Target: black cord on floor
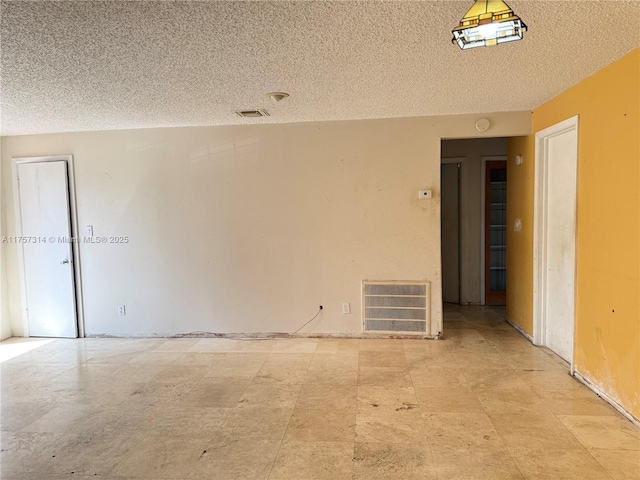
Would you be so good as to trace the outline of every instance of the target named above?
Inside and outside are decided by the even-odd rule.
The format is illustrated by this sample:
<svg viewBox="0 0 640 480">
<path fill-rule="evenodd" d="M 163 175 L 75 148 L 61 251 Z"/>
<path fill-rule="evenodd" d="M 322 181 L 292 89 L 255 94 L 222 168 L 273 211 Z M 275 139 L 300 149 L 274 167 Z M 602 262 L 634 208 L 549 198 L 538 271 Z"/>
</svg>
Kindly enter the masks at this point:
<svg viewBox="0 0 640 480">
<path fill-rule="evenodd" d="M 318 312 L 308 321 L 294 332 L 293 331 L 292 335 L 297 333 L 303 328 L 311 322 L 316 318 L 317 318 L 323 309 L 321 306 L 318 310 Z"/>
</svg>

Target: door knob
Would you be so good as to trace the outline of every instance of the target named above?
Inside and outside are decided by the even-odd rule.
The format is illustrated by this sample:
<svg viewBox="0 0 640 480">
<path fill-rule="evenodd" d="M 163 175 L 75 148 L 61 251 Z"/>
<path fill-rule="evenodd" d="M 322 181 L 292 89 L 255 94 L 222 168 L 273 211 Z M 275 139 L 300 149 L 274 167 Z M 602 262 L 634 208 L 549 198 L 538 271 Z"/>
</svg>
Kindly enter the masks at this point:
<svg viewBox="0 0 640 480">
<path fill-rule="evenodd" d="M 68 259 L 64 259 L 66 260 L 63 260 L 59 263 L 62 264 L 69 264 L 70 262 L 70 260 Z"/>
</svg>

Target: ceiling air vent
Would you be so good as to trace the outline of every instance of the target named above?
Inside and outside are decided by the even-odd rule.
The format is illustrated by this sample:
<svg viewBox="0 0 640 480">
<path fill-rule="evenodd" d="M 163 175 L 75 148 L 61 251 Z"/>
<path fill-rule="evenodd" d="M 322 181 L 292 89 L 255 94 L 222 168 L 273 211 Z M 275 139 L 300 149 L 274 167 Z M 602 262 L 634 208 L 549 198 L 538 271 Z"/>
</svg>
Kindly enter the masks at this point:
<svg viewBox="0 0 640 480">
<path fill-rule="evenodd" d="M 258 109 L 256 110 L 246 110 L 236 111 L 236 114 L 242 117 L 254 118 L 261 117 L 269 116 L 269 114 L 266 110 L 262 109 Z"/>
<path fill-rule="evenodd" d="M 364 326 L 364 332 L 371 333 L 388 333 L 408 335 L 427 335 L 430 316 L 430 282 L 394 281 L 363 281 Z"/>
</svg>

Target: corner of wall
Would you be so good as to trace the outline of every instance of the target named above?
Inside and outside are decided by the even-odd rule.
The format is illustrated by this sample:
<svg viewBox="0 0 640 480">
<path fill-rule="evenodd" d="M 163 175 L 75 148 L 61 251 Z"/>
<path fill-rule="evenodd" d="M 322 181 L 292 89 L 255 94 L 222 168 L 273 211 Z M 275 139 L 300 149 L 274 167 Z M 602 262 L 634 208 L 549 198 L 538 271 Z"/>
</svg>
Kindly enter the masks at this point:
<svg viewBox="0 0 640 480">
<path fill-rule="evenodd" d="M 508 139 L 507 192 L 507 319 L 528 335 L 533 336 L 533 222 L 534 188 L 534 136 L 512 137 Z M 516 165 L 516 155 L 521 155 L 522 161 L 521 165 Z"/>
<path fill-rule="evenodd" d="M 12 332 L 8 304 L 8 297 L 5 262 L 4 243 L 0 249 L 0 327 L 0 341 L 12 337 Z"/>
<path fill-rule="evenodd" d="M 9 312 L 8 297 L 6 259 L 6 245 L 3 241 L 0 245 L 0 341 L 12 336 L 11 320 Z M 0 197 L 0 239 L 6 235 L 6 215 L 5 213 L 6 205 L 5 197 L 7 189 L 2 187 Z M 2 183 L 2 168 L 0 168 L 0 186 Z M 2 149 L 2 137 L 0 137 L 0 152 Z"/>
</svg>

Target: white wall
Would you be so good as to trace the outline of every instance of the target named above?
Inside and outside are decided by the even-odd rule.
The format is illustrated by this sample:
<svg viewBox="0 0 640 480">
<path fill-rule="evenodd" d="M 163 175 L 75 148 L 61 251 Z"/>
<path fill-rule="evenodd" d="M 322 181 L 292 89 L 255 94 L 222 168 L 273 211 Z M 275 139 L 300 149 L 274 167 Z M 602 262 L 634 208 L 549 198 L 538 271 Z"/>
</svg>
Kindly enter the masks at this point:
<svg viewBox="0 0 640 480">
<path fill-rule="evenodd" d="M 7 284 L 7 280 L 5 243 L 0 243 L 0 341 L 12 336 L 11 321 L 9 311 L 9 301 Z M 6 217 L 4 213 L 4 194 L 0 196 L 0 211 L 2 215 L 0 219 L 0 239 L 5 236 L 6 226 Z M 2 169 L 0 169 L 0 186 L 3 185 L 2 180 L 3 180 Z M 0 140 L 0 152 L 2 151 L 3 143 L 2 137 Z"/>
<path fill-rule="evenodd" d="M 12 332 L 11 321 L 9 311 L 9 301 L 6 276 L 6 266 L 4 250 L 4 246 L 0 246 L 0 340 L 3 340 L 12 336 Z"/>
<path fill-rule="evenodd" d="M 478 133 L 474 127 L 477 115 L 402 119 L 249 126 L 181 128 L 60 134 L 3 138 L 2 187 L 8 235 L 15 234 L 11 157 L 62 154 L 74 154 L 79 230 L 93 224 L 95 236 L 128 235 L 130 242 L 124 245 L 80 245 L 86 334 L 166 334 L 199 330 L 215 332 L 291 332 L 308 320 L 322 303 L 324 312 L 302 332 L 358 334 L 361 330 L 361 279 L 431 280 L 432 284 L 432 334 L 441 330 L 440 236 L 439 166 L 441 137 L 471 137 Z M 15 245 L 7 245 L 10 308 L 14 334 L 20 334 L 23 322 Z M 491 115 L 493 136 L 530 134 L 530 112 Z M 434 199 L 418 201 L 419 188 L 433 188 Z M 352 302 L 352 315 L 341 314 L 340 302 Z M 119 318 L 116 305 L 127 305 L 127 315 Z"/>
<path fill-rule="evenodd" d="M 459 139 L 443 141 L 441 154 L 443 159 L 450 158 L 464 158 L 461 163 L 460 198 L 460 244 L 461 252 L 460 257 L 461 285 L 460 304 L 480 305 L 483 297 L 481 288 L 484 269 L 482 262 L 483 235 L 482 214 L 484 203 L 482 196 L 482 170 L 483 166 L 482 157 L 507 155 L 507 138 L 477 138 L 475 139 Z"/>
</svg>

